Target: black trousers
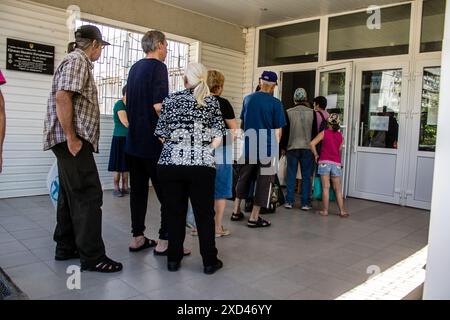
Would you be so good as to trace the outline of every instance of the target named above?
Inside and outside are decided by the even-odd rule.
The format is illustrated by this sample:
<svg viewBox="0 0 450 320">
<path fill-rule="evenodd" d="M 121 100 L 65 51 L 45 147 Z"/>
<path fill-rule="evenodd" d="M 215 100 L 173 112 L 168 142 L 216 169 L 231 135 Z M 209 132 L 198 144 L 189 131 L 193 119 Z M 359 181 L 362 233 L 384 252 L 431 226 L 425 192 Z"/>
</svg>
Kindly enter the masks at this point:
<svg viewBox="0 0 450 320">
<path fill-rule="evenodd" d="M 79 252 L 82 265 L 94 265 L 101 261 L 105 256 L 105 249 L 102 237 L 102 212 L 101 208 L 103 204 L 102 198 L 103 194 L 95 161 L 93 155 L 93 147 L 89 142 L 83 141 L 83 146 L 75 158 L 69 151 L 67 143 L 61 143 L 52 148 L 52 150 L 56 156 L 58 164 L 59 181 L 60 185 L 57 209 L 57 225 L 54 234 L 54 239 L 57 244 L 56 250 L 57 254 L 69 254 L 76 250 Z"/>
<path fill-rule="evenodd" d="M 161 223 L 159 233 L 159 239 L 164 240 L 168 240 L 168 234 L 167 215 L 160 181 L 157 174 L 157 165 L 158 159 L 145 159 L 133 156 L 129 156 L 130 170 L 130 185 L 131 189 L 130 202 L 132 226 L 132 232 L 134 237 L 143 236 L 146 228 L 145 226 L 145 222 L 147 211 L 149 188 L 149 181 L 151 180 L 154 189 L 161 206 Z"/>
<path fill-rule="evenodd" d="M 236 197 L 240 199 L 247 199 L 249 196 L 249 191 L 253 184 L 256 180 L 256 184 L 254 187 L 255 191 L 254 200 L 254 205 L 264 208 L 269 208 L 273 185 L 275 181 L 275 175 L 269 175 L 262 171 L 271 167 L 271 163 L 267 164 L 258 163 L 256 164 L 244 164 L 239 173 L 239 179 L 237 183 L 236 190 Z"/>
<path fill-rule="evenodd" d="M 167 208 L 169 224 L 169 235 L 168 262 L 178 262 L 182 260 L 183 256 L 183 246 L 185 238 L 186 226 L 186 214 L 188 206 L 188 200 L 190 199 L 192 205 L 198 232 L 200 247 L 200 252 L 202 256 L 204 266 L 209 266 L 217 264 L 217 256 L 218 252 L 215 243 L 214 199 L 215 183 L 215 169 L 206 167 L 172 166 L 158 166 L 158 174 L 160 178 L 167 203 Z"/>
</svg>

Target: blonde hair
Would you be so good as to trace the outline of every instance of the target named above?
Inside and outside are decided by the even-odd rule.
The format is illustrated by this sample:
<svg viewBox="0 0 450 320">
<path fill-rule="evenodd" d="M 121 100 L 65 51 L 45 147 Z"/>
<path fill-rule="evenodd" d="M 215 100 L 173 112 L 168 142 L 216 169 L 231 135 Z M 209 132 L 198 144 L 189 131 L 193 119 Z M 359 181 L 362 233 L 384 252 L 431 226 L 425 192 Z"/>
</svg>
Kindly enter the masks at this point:
<svg viewBox="0 0 450 320">
<path fill-rule="evenodd" d="M 211 70 L 209 71 L 208 72 L 208 76 L 207 83 L 211 93 L 212 93 L 216 94 L 219 90 L 219 89 L 224 87 L 225 79 L 224 75 L 220 72 L 216 70 Z"/>
<path fill-rule="evenodd" d="M 198 63 L 192 63 L 187 66 L 185 73 L 185 78 L 187 82 L 190 89 L 194 89 L 194 96 L 200 106 L 206 106 L 205 99 L 206 97 L 211 95 L 209 88 L 207 84 L 208 71 L 202 64 Z"/>
</svg>

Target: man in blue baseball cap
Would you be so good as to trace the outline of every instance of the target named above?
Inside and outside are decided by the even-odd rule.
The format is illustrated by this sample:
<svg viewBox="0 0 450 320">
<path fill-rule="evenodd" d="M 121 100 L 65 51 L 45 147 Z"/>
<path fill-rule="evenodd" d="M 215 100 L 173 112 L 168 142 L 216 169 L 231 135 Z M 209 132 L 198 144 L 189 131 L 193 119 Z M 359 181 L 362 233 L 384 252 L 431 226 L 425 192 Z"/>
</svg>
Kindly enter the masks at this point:
<svg viewBox="0 0 450 320">
<path fill-rule="evenodd" d="M 278 77 L 276 73 L 271 71 L 264 71 L 260 78 L 260 80 L 270 83 L 275 83 L 275 85 L 278 85 Z"/>
<path fill-rule="evenodd" d="M 260 217 L 260 208 L 269 208 L 272 188 L 275 181 L 275 172 L 272 173 L 272 168 L 273 160 L 278 158 L 279 145 L 281 138 L 282 129 L 286 124 L 284 109 L 281 101 L 273 96 L 278 82 L 278 77 L 276 73 L 269 71 L 264 71 L 260 78 L 260 84 L 261 90 L 250 95 L 244 99 L 243 108 L 241 116 L 245 133 L 244 146 L 244 157 L 245 163 L 239 174 L 239 178 L 236 189 L 236 197 L 234 210 L 231 219 L 233 221 L 239 221 L 245 218 L 241 210 L 241 204 L 242 200 L 247 198 L 251 183 L 256 176 L 256 186 L 253 210 L 248 221 L 248 228 L 260 228 L 269 227 L 272 223 Z"/>
</svg>

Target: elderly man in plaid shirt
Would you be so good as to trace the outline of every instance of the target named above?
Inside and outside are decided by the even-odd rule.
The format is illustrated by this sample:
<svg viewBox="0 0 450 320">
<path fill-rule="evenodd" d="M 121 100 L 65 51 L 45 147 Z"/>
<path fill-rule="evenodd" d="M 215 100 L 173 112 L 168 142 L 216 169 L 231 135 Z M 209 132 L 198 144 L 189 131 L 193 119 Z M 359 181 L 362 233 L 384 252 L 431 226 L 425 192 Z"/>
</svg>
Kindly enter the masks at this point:
<svg viewBox="0 0 450 320">
<path fill-rule="evenodd" d="M 54 76 L 51 94 L 49 99 L 44 131 L 44 150 L 52 150 L 57 158 L 60 185 L 57 212 L 57 224 L 53 239 L 57 242 L 55 259 L 61 261 L 80 258 L 82 270 L 109 273 L 121 271 L 123 265 L 108 258 L 105 253 L 105 247 L 101 235 L 103 194 L 98 172 L 94 158 L 93 153 L 98 151 L 100 115 L 97 92 L 92 72 L 94 62 L 100 58 L 103 47 L 110 44 L 103 40 L 100 30 L 94 26 L 82 26 L 75 33 L 76 42 L 69 44 L 69 53 L 64 59 L 56 71 Z"/>
</svg>

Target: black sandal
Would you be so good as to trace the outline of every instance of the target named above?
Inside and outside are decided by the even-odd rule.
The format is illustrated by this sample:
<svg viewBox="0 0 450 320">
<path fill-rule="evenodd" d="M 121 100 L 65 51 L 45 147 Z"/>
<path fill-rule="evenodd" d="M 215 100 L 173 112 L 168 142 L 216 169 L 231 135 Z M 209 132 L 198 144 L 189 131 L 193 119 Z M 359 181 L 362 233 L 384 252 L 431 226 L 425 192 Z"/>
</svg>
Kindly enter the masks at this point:
<svg viewBox="0 0 450 320">
<path fill-rule="evenodd" d="M 107 257 L 105 257 L 102 261 L 97 264 L 93 266 L 83 266 L 81 267 L 81 271 L 86 271 L 104 273 L 112 273 L 119 272 L 123 269 L 123 265 L 121 263 L 117 262 L 114 261 Z"/>
<path fill-rule="evenodd" d="M 231 217 L 231 221 L 237 222 L 243 220 L 245 217 L 243 213 L 241 212 L 237 214 L 233 212 Z"/>
<path fill-rule="evenodd" d="M 264 228 L 272 226 L 270 225 L 272 224 L 268 221 L 260 217 L 259 217 L 258 221 L 254 221 L 248 220 L 248 227 L 251 228 Z"/>
<path fill-rule="evenodd" d="M 145 238 L 145 242 L 144 243 L 141 247 L 137 248 L 129 248 L 129 251 L 132 252 L 139 252 L 146 249 L 152 248 L 157 246 L 157 242 L 153 240 L 151 240 L 147 238 Z"/>
</svg>

